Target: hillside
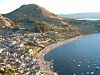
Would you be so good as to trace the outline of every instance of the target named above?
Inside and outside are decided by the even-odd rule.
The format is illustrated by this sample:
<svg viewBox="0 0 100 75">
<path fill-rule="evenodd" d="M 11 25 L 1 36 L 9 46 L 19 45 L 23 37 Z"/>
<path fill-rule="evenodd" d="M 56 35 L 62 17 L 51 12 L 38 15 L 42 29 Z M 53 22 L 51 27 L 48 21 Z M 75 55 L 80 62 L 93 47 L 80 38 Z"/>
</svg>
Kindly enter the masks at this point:
<svg viewBox="0 0 100 75">
<path fill-rule="evenodd" d="M 2 16 L 1 14 L 0 17 L 0 28 L 5 28 L 9 27 L 10 28 L 14 27 L 14 24 L 12 20 L 11 22 L 11 20 L 7 18 Z"/>
<path fill-rule="evenodd" d="M 12 20 L 16 23 L 16 22 L 20 24 L 19 28 L 22 29 L 30 31 L 34 31 L 34 26 L 37 26 L 36 28 L 39 28 L 39 26 L 36 25 L 41 25 L 45 23 L 49 25 L 52 25 L 54 29 L 52 30 L 57 31 L 58 31 L 62 34 L 68 35 L 71 34 L 71 36 L 74 35 L 80 34 L 78 33 L 81 32 L 81 34 L 85 34 L 89 33 L 87 34 L 98 32 L 100 32 L 100 28 L 99 30 L 100 25 L 98 24 L 100 24 L 99 21 L 93 21 L 77 20 L 71 20 L 67 18 L 66 20 L 66 17 L 69 17 L 69 15 L 60 15 L 58 16 L 64 17 L 65 17 L 65 18 L 61 18 L 54 14 L 50 12 L 44 8 L 34 4 L 31 4 L 27 5 L 23 5 L 19 8 L 15 10 L 10 13 L 2 15 Z M 77 14 L 69 14 L 73 16 L 75 15 L 78 16 L 80 15 L 81 18 L 88 17 L 86 18 L 90 17 L 88 18 L 94 18 L 92 17 L 96 18 L 96 15 L 99 19 L 99 13 L 81 13 Z M 40 29 L 39 31 L 41 31 Z M 56 26 L 58 27 L 55 27 Z M 46 27 L 45 28 L 46 30 Z"/>
<path fill-rule="evenodd" d="M 100 20 L 95 21 L 89 20 L 70 20 L 70 24 L 78 28 L 79 28 L 79 29 L 82 35 L 83 34 L 87 34 L 96 33 L 100 33 Z"/>
<path fill-rule="evenodd" d="M 74 36 L 79 35 L 80 32 L 79 29 L 73 26 L 68 23 L 67 18 L 66 20 L 62 18 L 61 18 L 54 14 L 50 12 L 44 8 L 34 4 L 30 4 L 28 5 L 23 5 L 19 8 L 15 10 L 10 13 L 6 14 L 4 14 L 2 15 L 12 20 L 16 23 L 16 22 L 20 24 L 19 28 L 26 31 L 33 31 L 35 30 L 39 32 L 43 31 L 43 33 L 46 29 L 46 33 L 48 31 L 47 28 L 50 30 L 50 29 L 48 28 L 52 26 L 51 30 L 52 28 L 53 32 L 59 32 L 58 36 L 59 35 L 66 36 L 66 35 L 71 37 Z M 37 30 L 35 29 L 38 28 Z M 47 27 L 44 27 L 45 26 Z"/>
<path fill-rule="evenodd" d="M 79 28 L 79 29 L 81 33 L 82 34 L 86 34 L 95 33 L 99 33 L 100 31 L 100 13 L 99 12 L 97 13 L 83 13 L 69 14 L 59 14 L 58 16 L 65 18 L 70 18 L 69 23 L 70 24 L 78 28 Z"/>
<path fill-rule="evenodd" d="M 35 20 L 43 21 L 46 22 L 57 25 L 68 24 L 66 21 L 62 20 L 62 18 L 60 18 L 54 14 L 48 11 L 44 8 L 34 4 L 31 4 L 27 5 L 23 5 L 19 8 L 10 13 L 3 15 L 13 20 L 14 21 L 19 21 L 24 22 L 22 21 L 27 22 L 29 22 Z"/>
</svg>

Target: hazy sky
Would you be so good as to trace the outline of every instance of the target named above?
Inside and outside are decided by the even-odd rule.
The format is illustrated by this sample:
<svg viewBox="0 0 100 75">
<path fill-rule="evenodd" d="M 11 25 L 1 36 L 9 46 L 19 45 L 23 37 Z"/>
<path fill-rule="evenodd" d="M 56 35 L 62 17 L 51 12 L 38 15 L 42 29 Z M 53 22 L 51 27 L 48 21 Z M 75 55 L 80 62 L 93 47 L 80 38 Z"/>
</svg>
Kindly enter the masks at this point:
<svg viewBox="0 0 100 75">
<path fill-rule="evenodd" d="M 72 13 L 87 12 L 100 12 L 100 0 L 0 0 L 0 13 L 7 13 L 12 11 L 24 4 L 36 4 L 46 8 L 48 10 L 56 14 L 63 14 Z"/>
</svg>

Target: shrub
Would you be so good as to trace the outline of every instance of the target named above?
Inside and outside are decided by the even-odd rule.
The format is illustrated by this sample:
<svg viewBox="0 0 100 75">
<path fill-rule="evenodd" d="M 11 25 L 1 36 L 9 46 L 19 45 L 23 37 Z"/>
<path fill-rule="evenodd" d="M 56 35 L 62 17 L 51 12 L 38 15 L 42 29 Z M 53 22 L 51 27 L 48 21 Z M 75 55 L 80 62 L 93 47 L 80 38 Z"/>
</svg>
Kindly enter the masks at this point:
<svg viewBox="0 0 100 75">
<path fill-rule="evenodd" d="M 37 32 L 47 32 L 52 30 L 52 25 L 48 23 L 44 22 L 43 23 L 39 23 L 34 27 L 34 31 Z"/>
</svg>

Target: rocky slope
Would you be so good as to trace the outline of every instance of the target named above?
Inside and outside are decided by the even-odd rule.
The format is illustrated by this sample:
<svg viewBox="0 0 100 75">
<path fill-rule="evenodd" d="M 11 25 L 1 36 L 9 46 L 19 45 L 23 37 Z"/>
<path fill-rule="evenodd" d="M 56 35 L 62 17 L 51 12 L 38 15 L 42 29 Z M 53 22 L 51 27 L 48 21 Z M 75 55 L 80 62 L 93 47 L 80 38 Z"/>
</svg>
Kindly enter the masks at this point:
<svg viewBox="0 0 100 75">
<path fill-rule="evenodd" d="M 28 22 L 33 20 L 37 20 L 46 22 L 57 25 L 63 25 L 61 24 L 67 25 L 68 23 L 61 18 L 60 18 L 54 14 L 48 11 L 44 8 L 34 4 L 31 4 L 27 5 L 23 5 L 19 8 L 12 12 L 4 15 L 5 16 L 13 20 L 14 21 L 21 21 Z"/>
<path fill-rule="evenodd" d="M 13 27 L 14 25 L 14 24 L 10 19 L 6 18 L 1 15 L 0 16 L 0 28 Z"/>
<path fill-rule="evenodd" d="M 70 24 L 78 28 L 79 28 L 80 32 L 83 34 L 87 34 L 96 33 L 100 33 L 100 20 L 95 21 L 87 20 L 70 20 Z"/>
</svg>

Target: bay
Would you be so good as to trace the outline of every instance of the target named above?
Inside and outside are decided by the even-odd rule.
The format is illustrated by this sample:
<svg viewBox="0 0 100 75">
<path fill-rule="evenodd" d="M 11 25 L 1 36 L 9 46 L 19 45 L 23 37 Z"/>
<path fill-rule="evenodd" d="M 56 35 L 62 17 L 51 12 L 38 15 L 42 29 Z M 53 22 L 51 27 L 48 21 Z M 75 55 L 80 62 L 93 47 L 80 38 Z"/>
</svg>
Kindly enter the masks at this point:
<svg viewBox="0 0 100 75">
<path fill-rule="evenodd" d="M 95 34 L 93 35 L 87 36 L 78 40 L 71 42 L 67 44 L 65 44 L 61 46 L 59 46 L 59 47 L 52 50 L 44 57 L 45 61 L 51 61 L 53 60 L 54 71 L 58 72 L 59 75 L 100 75 L 100 34 Z"/>
</svg>

